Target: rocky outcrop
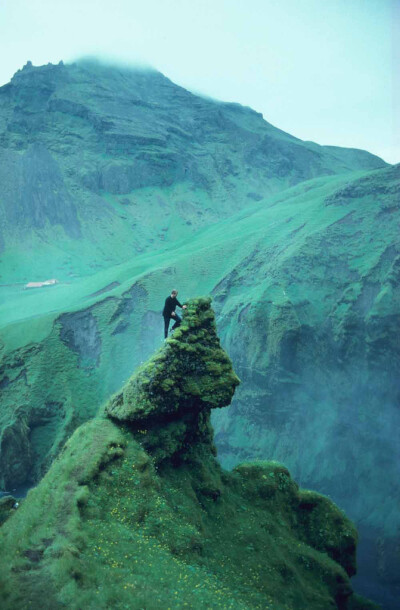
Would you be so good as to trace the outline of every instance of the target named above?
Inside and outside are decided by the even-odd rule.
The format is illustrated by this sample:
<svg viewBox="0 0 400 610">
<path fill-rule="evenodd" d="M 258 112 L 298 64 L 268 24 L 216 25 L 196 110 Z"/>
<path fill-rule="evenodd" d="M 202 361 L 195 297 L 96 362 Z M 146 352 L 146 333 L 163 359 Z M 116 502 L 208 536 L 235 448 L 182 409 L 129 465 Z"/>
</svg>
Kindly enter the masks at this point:
<svg viewBox="0 0 400 610">
<path fill-rule="evenodd" d="M 2 429 L 0 437 L 0 456 L 1 486 L 8 486 L 11 482 L 16 485 L 25 481 L 31 469 L 32 463 L 32 450 L 29 438 L 30 429 L 28 423 L 28 418 L 26 413 L 23 409 L 15 412 L 12 420 Z"/>
<path fill-rule="evenodd" d="M 2 608 L 17 610 L 29 604 L 45 608 L 82 607 L 95 603 L 97 607 L 163 608 L 170 607 L 272 608 L 282 610 L 288 606 L 296 610 L 337 608 L 343 610 L 375 607 L 352 593 L 349 577 L 355 573 L 356 532 L 354 526 L 327 497 L 299 489 L 286 468 L 277 462 L 257 462 L 240 464 L 232 472 L 224 471 L 216 460 L 212 429 L 209 420 L 210 410 L 228 405 L 239 381 L 226 354 L 220 346 L 209 298 L 189 301 L 181 326 L 149 362 L 145 364 L 100 411 L 99 416 L 76 429 L 44 478 L 0 529 L 0 597 Z"/>
<path fill-rule="evenodd" d="M 173 457 L 176 452 L 182 458 L 184 446 L 188 451 L 201 440 L 209 442 L 211 438 L 209 419 L 211 409 L 230 405 L 235 388 L 239 384 L 239 380 L 232 370 L 231 362 L 221 347 L 216 331 L 214 315 L 210 308 L 210 299 L 193 299 L 185 312 L 184 324 L 174 332 L 173 337 L 168 339 L 165 349 L 160 351 L 151 359 L 131 378 L 127 384 L 108 404 L 105 410 L 106 414 L 117 421 L 126 422 L 132 432 L 158 460 Z"/>
<path fill-rule="evenodd" d="M 71 314 L 65 314 L 59 317 L 58 321 L 60 325 L 60 338 L 70 349 L 78 354 L 79 362 L 80 367 L 98 366 L 101 352 L 101 338 L 96 318 L 90 310 L 78 312 Z"/>
</svg>

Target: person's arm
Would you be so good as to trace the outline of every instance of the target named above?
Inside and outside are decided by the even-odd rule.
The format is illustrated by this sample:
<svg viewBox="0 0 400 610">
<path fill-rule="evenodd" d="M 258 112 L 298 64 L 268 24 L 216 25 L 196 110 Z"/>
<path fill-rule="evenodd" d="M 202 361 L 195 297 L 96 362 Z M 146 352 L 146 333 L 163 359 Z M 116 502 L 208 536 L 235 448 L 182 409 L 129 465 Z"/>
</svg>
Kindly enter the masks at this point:
<svg viewBox="0 0 400 610">
<path fill-rule="evenodd" d="M 183 307 L 177 299 L 176 300 L 176 304 L 181 308 L 183 308 Z"/>
</svg>

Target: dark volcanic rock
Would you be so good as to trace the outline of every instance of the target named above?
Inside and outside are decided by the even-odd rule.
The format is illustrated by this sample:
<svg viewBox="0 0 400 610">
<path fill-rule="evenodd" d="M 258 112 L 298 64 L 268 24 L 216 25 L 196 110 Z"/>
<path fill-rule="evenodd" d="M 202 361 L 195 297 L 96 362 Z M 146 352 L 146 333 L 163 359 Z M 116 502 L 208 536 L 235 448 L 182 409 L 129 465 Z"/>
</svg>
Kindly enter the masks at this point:
<svg viewBox="0 0 400 610">
<path fill-rule="evenodd" d="M 12 515 L 14 508 L 16 504 L 16 499 L 11 495 L 7 495 L 0 497 L 0 526 Z"/>
<path fill-rule="evenodd" d="M 60 334 L 60 338 L 68 347 L 79 355 L 79 364 L 81 367 L 98 366 L 101 353 L 101 339 L 98 327 L 97 321 L 91 310 L 69 314 L 65 314 L 59 317 L 58 321 L 61 325 Z"/>
</svg>

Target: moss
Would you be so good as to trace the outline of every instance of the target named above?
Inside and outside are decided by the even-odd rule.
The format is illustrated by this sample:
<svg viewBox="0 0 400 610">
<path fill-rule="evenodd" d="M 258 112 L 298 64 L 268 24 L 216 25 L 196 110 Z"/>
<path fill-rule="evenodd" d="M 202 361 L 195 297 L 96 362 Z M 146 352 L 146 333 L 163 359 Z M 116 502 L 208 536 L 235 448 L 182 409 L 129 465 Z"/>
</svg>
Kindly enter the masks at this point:
<svg viewBox="0 0 400 610">
<path fill-rule="evenodd" d="M 229 404 L 239 380 L 233 370 L 230 359 L 222 349 L 216 331 L 214 314 L 210 306 L 211 298 L 197 298 L 189 301 L 184 311 L 182 324 L 151 359 L 136 372 L 118 394 L 113 397 L 105 407 L 105 413 L 115 420 L 128 423 L 131 430 L 135 430 L 137 438 L 161 460 L 178 452 L 182 453 L 193 444 L 201 432 L 204 441 L 211 442 L 209 415 L 211 408 L 223 407 Z"/>
<path fill-rule="evenodd" d="M 338 608 L 345 610 L 362 607 L 352 593 L 349 576 L 353 570 L 356 538 L 353 526 L 328 498 L 300 489 L 284 466 L 276 462 L 243 463 L 230 472 L 224 471 L 216 460 L 209 409 L 224 405 L 238 382 L 227 357 L 218 346 L 209 299 L 192 300 L 183 327 L 128 383 L 124 390 L 105 407 L 112 419 L 102 416 L 77 428 L 37 488 L 31 490 L 20 509 L 0 529 L 0 603 L 5 610 L 30 607 L 57 608 L 133 609 L 202 608 L 294 610 Z M 189 364 L 199 372 L 188 386 L 178 366 L 188 345 L 196 347 L 196 328 L 204 332 Z M 204 368 L 206 353 L 214 354 L 213 362 L 222 364 L 229 383 L 224 392 L 218 390 L 220 381 Z M 173 410 L 162 403 L 163 392 L 171 402 L 170 383 L 164 391 L 161 370 L 170 364 L 173 370 L 177 405 Z"/>
<path fill-rule="evenodd" d="M 304 497 L 285 468 L 275 463 L 245 464 L 231 473 L 222 470 L 210 452 L 192 453 L 192 457 L 179 463 L 166 459 L 159 465 L 130 434 L 108 420 L 97 419 L 76 431 L 62 454 L 36 489 L 28 495 L 26 506 L 4 525 L 1 545 L 0 578 L 3 584 L 1 601 L 4 608 L 23 608 L 27 598 L 34 599 L 40 589 L 48 593 L 53 607 L 140 608 L 144 606 L 155 608 L 244 608 L 303 609 L 350 608 L 351 588 L 346 571 L 329 556 L 305 541 L 301 516 Z M 26 573 L 35 577 L 25 580 Z"/>
<path fill-rule="evenodd" d="M 299 524 L 304 540 L 315 548 L 327 554 L 343 566 L 350 577 L 356 573 L 356 547 L 358 538 L 355 526 L 337 506 L 327 497 L 319 493 L 308 491 L 302 491 L 299 495 Z"/>
<path fill-rule="evenodd" d="M 106 413 L 116 419 L 123 421 L 136 421 L 149 419 L 164 414 L 173 414 L 185 409 L 187 402 L 192 406 L 194 398 L 198 399 L 196 409 L 221 407 L 230 404 L 235 387 L 240 383 L 233 371 L 230 359 L 222 349 L 216 331 L 214 314 L 210 308 L 211 298 L 198 298 L 189 301 L 184 311 L 182 324 L 154 357 L 138 370 L 118 394 L 106 406 Z"/>
<path fill-rule="evenodd" d="M 349 576 L 356 574 L 356 556 L 357 534 L 356 528 L 343 512 L 327 497 L 315 492 L 306 490 L 300 490 L 297 484 L 291 479 L 289 471 L 282 465 L 277 462 L 243 463 L 234 469 L 232 473 L 238 473 L 246 486 L 248 496 L 255 502 L 261 503 L 267 501 L 271 505 L 279 503 L 281 514 L 286 513 L 300 540 L 317 550 L 328 555 L 333 560 L 342 566 Z"/>
</svg>

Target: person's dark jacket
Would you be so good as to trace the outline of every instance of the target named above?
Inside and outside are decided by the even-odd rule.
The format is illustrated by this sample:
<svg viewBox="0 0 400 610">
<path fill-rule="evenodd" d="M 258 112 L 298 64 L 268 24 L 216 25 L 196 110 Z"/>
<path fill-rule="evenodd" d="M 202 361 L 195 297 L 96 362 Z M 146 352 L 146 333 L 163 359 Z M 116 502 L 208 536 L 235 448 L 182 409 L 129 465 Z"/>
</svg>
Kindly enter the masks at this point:
<svg viewBox="0 0 400 610">
<path fill-rule="evenodd" d="M 178 306 L 182 309 L 182 306 L 175 296 L 174 297 L 168 296 L 165 301 L 164 309 L 163 310 L 162 315 L 165 317 L 171 317 L 171 313 L 175 311 L 177 305 Z"/>
</svg>

